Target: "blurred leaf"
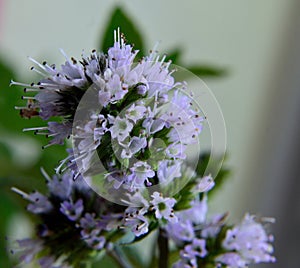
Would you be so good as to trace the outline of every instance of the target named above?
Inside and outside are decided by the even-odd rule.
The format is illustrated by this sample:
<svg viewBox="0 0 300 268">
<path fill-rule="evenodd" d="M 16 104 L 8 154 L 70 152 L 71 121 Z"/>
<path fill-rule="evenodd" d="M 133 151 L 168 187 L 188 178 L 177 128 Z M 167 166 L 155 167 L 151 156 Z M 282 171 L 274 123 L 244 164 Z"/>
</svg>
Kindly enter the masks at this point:
<svg viewBox="0 0 300 268">
<path fill-rule="evenodd" d="M 142 259 L 139 253 L 131 246 L 122 246 L 122 250 L 125 254 L 128 260 L 132 265 L 132 267 L 136 268 L 145 267 L 145 264 Z"/>
<path fill-rule="evenodd" d="M 97 268 L 101 267 L 110 268 L 114 268 L 118 267 L 112 259 L 106 254 L 105 254 L 101 260 L 97 261 L 92 264 L 92 268 Z"/>
<path fill-rule="evenodd" d="M 226 159 L 226 155 L 222 166 L 220 170 L 215 179 L 215 184 L 214 188 L 210 191 L 208 193 L 208 197 L 216 192 L 216 190 L 220 189 L 230 174 L 230 172 L 229 168 L 224 165 Z M 197 173 L 199 177 L 203 177 L 210 158 L 210 153 L 208 152 L 200 155 L 197 167 L 196 168 L 196 173 Z"/>
<path fill-rule="evenodd" d="M 11 267 L 10 261 L 7 254 L 10 250 L 11 249 L 5 249 L 7 241 L 5 241 L 4 237 L 6 236 L 6 232 L 9 222 L 10 219 L 13 214 L 19 211 L 21 207 L 17 206 L 16 202 L 12 199 L 12 195 L 8 193 L 9 189 L 1 187 L 0 194 L 0 210 L 1 214 L 0 229 L 0 267 Z M 0 182 L 6 179 L 0 178 Z"/>
<path fill-rule="evenodd" d="M 121 7 L 116 7 L 113 11 L 110 17 L 110 19 L 108 23 L 104 32 L 104 34 L 102 37 L 102 42 L 100 47 L 102 51 L 106 52 L 113 45 L 114 41 L 113 32 L 119 27 L 120 27 L 120 31 L 125 35 L 126 39 L 129 43 L 134 44 L 135 48 L 136 49 L 140 51 L 143 56 L 144 54 L 144 47 L 143 40 L 141 34 L 136 26 L 137 24 L 133 22 L 127 14 L 123 11 Z"/>
<path fill-rule="evenodd" d="M 194 198 L 194 196 L 191 190 L 194 185 L 193 181 L 191 181 L 185 185 L 174 197 L 177 201 L 174 207 L 174 208 L 176 211 L 180 210 L 184 210 L 189 208 L 191 207 L 190 203 Z"/>
<path fill-rule="evenodd" d="M 181 55 L 182 54 L 182 50 L 178 48 L 177 48 L 172 51 L 168 53 L 166 53 L 166 61 L 167 61 L 171 60 L 172 62 L 172 64 L 179 64 Z"/>
<path fill-rule="evenodd" d="M 186 67 L 188 70 L 201 78 L 204 77 L 221 77 L 227 74 L 227 70 L 223 68 L 219 68 L 214 66 L 208 65 L 191 65 L 193 66 L 188 66 Z"/>
<path fill-rule="evenodd" d="M 174 263 L 179 260 L 180 257 L 179 256 L 180 249 L 176 249 L 169 252 L 169 263 L 168 267 L 170 267 L 171 268 Z M 153 268 L 158 267 L 158 260 L 157 256 L 153 256 L 149 265 L 148 268 Z"/>
</svg>

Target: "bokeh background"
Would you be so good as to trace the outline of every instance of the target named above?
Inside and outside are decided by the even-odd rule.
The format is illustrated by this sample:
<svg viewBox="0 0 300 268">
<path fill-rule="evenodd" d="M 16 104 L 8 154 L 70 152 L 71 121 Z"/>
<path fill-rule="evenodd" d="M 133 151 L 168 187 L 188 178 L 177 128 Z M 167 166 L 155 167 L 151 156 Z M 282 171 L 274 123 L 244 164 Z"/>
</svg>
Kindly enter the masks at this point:
<svg viewBox="0 0 300 268">
<path fill-rule="evenodd" d="M 146 49 L 150 49 L 156 41 L 160 41 L 159 50 L 164 53 L 179 48 L 182 52 L 182 62 L 186 64 L 211 64 L 217 67 L 226 69 L 226 75 L 218 78 L 205 76 L 204 80 L 215 95 L 222 109 L 227 128 L 227 139 L 228 165 L 232 171 L 231 177 L 211 203 L 212 211 L 230 211 L 230 221 L 240 219 L 246 211 L 274 217 L 278 220 L 273 228 L 276 239 L 275 243 L 278 262 L 269 267 L 299 267 L 300 217 L 300 183 L 298 170 L 300 158 L 300 21 L 299 13 L 300 2 L 296 0 L 262 0 L 242 1 L 238 0 L 216 1 L 184 1 L 160 0 L 144 1 L 135 0 L 121 1 L 91 1 L 68 0 L 64 1 L 12 0 L 0 0 L 0 59 L 0 115 L 0 224 L 1 238 L 0 267 L 10 267 L 3 247 L 6 243 L 3 235 L 8 234 L 9 240 L 31 231 L 30 221 L 24 213 L 24 204 L 21 199 L 10 191 L 10 187 L 15 185 L 25 190 L 42 189 L 44 182 L 38 168 L 43 165 L 49 172 L 57 162 L 57 154 L 65 155 L 64 148 L 50 148 L 45 151 L 40 150 L 45 140 L 22 132 L 23 127 L 43 124 L 38 120 L 22 120 L 18 118 L 18 112 L 14 110 L 14 105 L 21 103 L 18 89 L 7 87 L 11 78 L 21 81 L 28 81 L 36 79 L 29 70 L 31 65 L 27 57 L 59 63 L 64 60 L 58 49 L 62 48 L 69 54 L 79 58 L 83 48 L 87 51 L 99 47 L 102 35 L 113 9 L 118 5 L 133 19 L 145 38 Z"/>
</svg>

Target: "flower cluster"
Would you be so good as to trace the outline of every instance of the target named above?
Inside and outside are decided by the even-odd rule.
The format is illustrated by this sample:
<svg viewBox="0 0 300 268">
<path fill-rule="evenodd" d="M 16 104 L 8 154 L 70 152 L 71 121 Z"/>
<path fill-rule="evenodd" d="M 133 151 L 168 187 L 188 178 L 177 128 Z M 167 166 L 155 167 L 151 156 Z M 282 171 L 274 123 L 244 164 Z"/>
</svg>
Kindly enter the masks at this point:
<svg viewBox="0 0 300 268">
<path fill-rule="evenodd" d="M 179 199 L 177 194 L 175 198 L 165 197 L 160 192 L 154 192 L 148 200 L 138 191 L 131 195 L 127 207 L 112 203 L 96 194 L 86 183 L 81 176 L 74 182 L 73 175 L 70 170 L 62 175 L 55 175 L 51 178 L 44 172 L 49 192 L 46 196 L 38 192 L 27 194 L 18 189 L 12 189 L 30 202 L 26 209 L 39 217 L 40 223 L 37 227 L 36 238 L 19 240 L 17 242 L 22 253 L 20 257 L 21 262 L 29 263 L 40 255 L 38 262 L 42 268 L 53 267 L 76 267 L 89 258 L 93 253 L 105 250 L 109 252 L 116 246 L 122 244 L 122 237 L 133 237 L 125 243 L 131 243 L 144 237 L 157 228 L 164 230 L 167 238 L 175 243 L 180 258 L 172 267 L 204 267 L 212 263 L 221 267 L 247 267 L 250 263 L 274 262 L 276 258 L 272 256 L 273 249 L 271 245 L 272 236 L 268 236 L 262 224 L 255 220 L 254 216 L 246 215 L 242 222 L 234 226 L 225 225 L 226 214 L 219 214 L 207 219 L 207 193 L 197 191 L 202 184 L 207 184 L 208 178 L 194 179 L 180 192 L 188 196 L 195 195 L 192 199 L 188 197 Z M 188 201 L 188 205 L 182 205 Z"/>
<path fill-rule="evenodd" d="M 66 61 L 60 68 L 32 60 L 40 69 L 34 69 L 44 77 L 37 83 L 27 84 L 12 82 L 12 84 L 25 86 L 25 92 L 33 95 L 24 97 L 27 101 L 27 105 L 19 108 L 23 117 L 39 116 L 47 122 L 47 126 L 27 129 L 51 138 L 48 145 L 61 144 L 72 135 L 73 148 L 68 150 L 69 155 L 56 169 L 56 174 L 51 177 L 43 171 L 47 180 L 48 194 L 44 195 L 38 192 L 27 194 L 16 188 L 13 190 L 29 201 L 27 210 L 36 215 L 40 222 L 37 229 L 36 238 L 17 241 L 23 253 L 20 260 L 28 263 L 37 258 L 41 267 L 78 267 L 97 253 L 104 251 L 110 252 L 123 243 L 131 243 L 140 240 L 158 228 L 168 241 L 173 241 L 180 259 L 172 267 L 245 267 L 251 263 L 270 262 L 275 260 L 272 254 L 271 237 L 267 235 L 263 225 L 248 214 L 239 225 L 232 226 L 225 223 L 226 214 L 220 214 L 207 218 L 207 194 L 215 185 L 213 178 L 209 175 L 203 177 L 196 174 L 185 163 L 188 145 L 198 143 L 198 136 L 201 131 L 204 118 L 195 104 L 185 82 L 175 82 L 169 62 L 165 63 L 165 58 L 160 58 L 155 50 L 139 61 L 135 62 L 137 53 L 131 45 L 125 43 L 124 38 L 115 33 L 115 43 L 106 54 L 93 51 L 90 56 L 83 56 L 80 61 L 66 57 Z M 92 190 L 95 179 L 101 180 L 100 185 L 110 196 L 114 195 L 116 203 L 110 202 Z"/>
<path fill-rule="evenodd" d="M 156 51 L 152 51 L 149 56 L 143 58 L 138 63 L 134 62 L 137 52 L 131 46 L 124 43 L 124 39 L 119 36 L 116 40 L 113 47 L 109 49 L 107 55 L 93 51 L 90 57 L 83 57 L 81 61 L 67 59 L 60 69 L 46 63 L 40 64 L 33 60 L 41 70 L 35 69 L 45 77 L 37 83 L 27 84 L 12 82 L 13 84 L 26 86 L 25 92 L 38 91 L 35 96 L 23 97 L 28 100 L 26 107 L 20 107 L 22 115 L 28 117 L 38 115 L 45 120 L 59 116 L 62 122 L 50 122 L 44 127 L 30 128 L 25 130 L 34 130 L 36 134 L 44 134 L 52 139 L 48 144 L 62 144 L 66 138 L 73 134 L 74 144 L 73 158 L 78 167 L 77 174 L 89 172 L 98 173 L 105 170 L 107 174 L 106 179 L 116 188 L 123 187 L 131 191 L 141 188 L 161 183 L 167 183 L 180 175 L 180 168 L 186 156 L 185 151 L 187 144 L 198 143 L 198 135 L 201 131 L 203 118 L 195 105 L 184 83 L 175 83 L 170 70 L 170 62 L 164 63 L 164 57 L 160 59 Z M 104 170 L 99 170 L 99 161 Z"/>
<path fill-rule="evenodd" d="M 132 233 L 134 238 L 150 233 L 151 229 L 150 225 L 156 222 L 176 222 L 177 218 L 174 213 L 175 199 L 163 196 L 157 192 L 153 193 L 149 202 L 138 191 L 129 198 L 134 204 L 139 203 L 141 207 L 133 207 L 129 204 L 127 208 L 110 202 L 96 194 L 86 183 L 81 176 L 74 182 L 72 172 L 68 171 L 62 175 L 55 175 L 51 178 L 44 172 L 43 172 L 47 180 L 48 194 L 44 195 L 38 192 L 34 192 L 30 194 L 25 193 L 17 188 L 12 189 L 30 202 L 27 207 L 28 211 L 38 216 L 41 222 L 37 228 L 37 238 L 33 239 L 25 239 L 17 241 L 22 252 L 20 259 L 26 263 L 31 262 L 35 256 L 47 254 L 49 258 L 41 257 L 38 261 L 43 268 L 50 267 L 49 262 L 52 266 L 59 259 L 62 266 L 71 265 L 75 267 L 88 258 L 92 253 L 113 248 L 113 242 L 118 243 L 118 239 L 128 233 Z"/>
<path fill-rule="evenodd" d="M 234 226 L 225 225 L 226 214 L 219 214 L 215 215 L 210 218 L 206 218 L 207 208 L 207 198 L 205 193 L 200 201 L 192 201 L 191 208 L 177 212 L 178 222 L 174 223 L 170 223 L 165 227 L 169 238 L 174 241 L 177 247 L 181 248 L 180 253 L 180 259 L 172 266 L 175 268 L 184 267 L 188 268 L 199 267 L 205 267 L 213 262 L 216 267 L 228 267 L 237 268 L 248 267 L 249 265 L 264 262 L 275 262 L 275 257 L 272 256 L 273 248 L 271 244 L 273 237 L 267 233 L 262 224 L 263 222 L 256 221 L 253 215 L 246 214 L 242 222 Z"/>
</svg>

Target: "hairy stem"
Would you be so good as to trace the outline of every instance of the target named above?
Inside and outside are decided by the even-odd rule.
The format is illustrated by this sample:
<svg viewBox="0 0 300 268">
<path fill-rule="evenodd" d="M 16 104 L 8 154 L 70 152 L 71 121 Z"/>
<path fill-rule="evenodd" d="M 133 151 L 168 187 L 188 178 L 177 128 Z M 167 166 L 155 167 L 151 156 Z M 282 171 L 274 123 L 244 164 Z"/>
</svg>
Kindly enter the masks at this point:
<svg viewBox="0 0 300 268">
<path fill-rule="evenodd" d="M 159 261 L 158 259 L 159 268 L 168 268 L 169 249 L 168 243 L 168 239 L 165 234 L 165 231 L 161 229 L 159 229 L 158 241 L 159 253 Z"/>
</svg>

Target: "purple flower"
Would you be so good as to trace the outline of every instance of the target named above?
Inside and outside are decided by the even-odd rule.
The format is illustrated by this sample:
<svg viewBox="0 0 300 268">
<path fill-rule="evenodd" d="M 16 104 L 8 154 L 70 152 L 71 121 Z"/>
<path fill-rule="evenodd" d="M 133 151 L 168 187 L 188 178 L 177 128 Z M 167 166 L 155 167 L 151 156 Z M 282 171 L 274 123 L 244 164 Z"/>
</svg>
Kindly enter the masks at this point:
<svg viewBox="0 0 300 268">
<path fill-rule="evenodd" d="M 142 138 L 134 136 L 135 137 L 130 138 L 130 139 L 127 144 L 125 142 L 120 144 L 125 149 L 122 149 L 121 156 L 121 158 L 130 158 L 135 154 L 142 150 L 143 149 L 147 146 L 147 141 L 145 137 L 142 137 Z"/>
<path fill-rule="evenodd" d="M 109 129 L 111 133 L 112 138 L 117 138 L 119 142 L 121 142 L 125 140 L 129 135 L 129 134 L 133 127 L 133 124 L 125 118 L 123 118 L 117 117 L 114 121 L 113 126 Z"/>
<path fill-rule="evenodd" d="M 181 246 L 186 242 L 191 242 L 195 237 L 195 233 L 194 226 L 191 221 L 187 220 L 185 221 L 181 221 L 179 217 L 179 219 L 177 222 L 173 223 L 168 223 L 168 224 L 165 229 L 166 229 L 169 238 L 173 240 L 177 246 Z"/>
<path fill-rule="evenodd" d="M 29 211 L 35 214 L 39 214 L 46 213 L 52 210 L 53 208 L 52 204 L 51 203 L 46 196 L 43 195 L 36 191 L 34 193 L 30 194 L 28 194 L 14 187 L 13 186 L 12 190 L 20 195 L 25 199 L 31 202 L 27 207 L 28 211 Z"/>
<path fill-rule="evenodd" d="M 148 219 L 142 214 L 146 212 L 145 211 L 136 209 L 134 208 L 128 208 L 126 211 L 126 213 L 124 219 L 124 226 L 130 228 L 131 230 L 137 237 L 142 235 L 148 233 L 148 229 L 149 225 Z"/>
<path fill-rule="evenodd" d="M 72 129 L 72 123 L 68 121 L 63 123 L 51 122 L 48 123 L 48 129 L 49 133 L 47 136 L 52 138 L 48 145 L 57 144 L 63 145 L 66 138 L 67 138 L 71 135 Z"/>
<path fill-rule="evenodd" d="M 176 201 L 174 198 L 168 198 L 170 197 L 164 198 L 159 192 L 155 192 L 151 195 L 152 199 L 150 202 L 153 208 L 154 211 L 155 209 L 155 215 L 157 219 L 165 219 L 171 222 L 177 222 L 177 217 L 174 213 L 173 206 L 175 205 Z"/>
<path fill-rule="evenodd" d="M 151 169 L 151 166 L 144 162 L 140 161 L 139 161 L 135 163 L 131 169 L 130 169 L 132 173 L 128 178 L 129 183 L 131 184 L 131 188 L 133 189 L 136 187 L 143 187 L 145 182 L 146 182 L 147 186 L 149 186 L 152 184 L 149 182 L 149 178 L 151 178 L 155 176 L 155 172 Z"/>
<path fill-rule="evenodd" d="M 165 160 L 159 162 L 157 173 L 157 176 L 161 184 L 162 183 L 169 183 L 175 179 L 181 176 L 181 162 L 177 161 Z"/>
<path fill-rule="evenodd" d="M 89 237 L 90 233 L 95 229 L 97 229 L 99 232 L 102 228 L 103 230 L 103 227 L 99 221 L 99 220 L 95 218 L 95 214 L 87 213 L 80 219 L 80 227 L 82 228 L 81 235 L 84 238 Z"/>
<path fill-rule="evenodd" d="M 217 257 L 215 260 L 217 263 L 221 263 L 227 265 L 227 267 L 236 268 L 244 268 L 248 267 L 248 263 L 237 253 L 232 252 L 228 253 L 225 253 L 218 256 Z"/>
<path fill-rule="evenodd" d="M 125 113 L 127 118 L 128 118 L 134 122 L 135 124 L 140 118 L 141 120 L 144 116 L 147 110 L 145 107 L 146 106 L 137 105 L 134 103 L 127 109 Z"/>
<path fill-rule="evenodd" d="M 32 203 L 27 206 L 28 211 L 29 211 L 35 214 L 39 214 L 49 212 L 53 207 L 51 203 L 49 201 L 47 197 L 43 195 L 38 192 L 36 192 L 29 195 L 30 200 Z"/>
<path fill-rule="evenodd" d="M 175 267 L 181 267 L 178 265 L 182 265 L 182 267 L 198 267 L 197 262 L 197 258 L 204 258 L 208 253 L 206 249 L 206 241 L 202 239 L 198 239 L 194 238 L 191 244 L 187 244 L 184 248 L 184 249 L 180 251 L 180 254 L 181 260 L 180 260 L 172 266 Z"/>
<path fill-rule="evenodd" d="M 225 249 L 229 251 L 234 251 L 238 253 L 244 261 L 248 264 L 252 263 L 269 262 L 274 262 L 275 258 L 271 255 L 273 252 L 273 248 L 271 244 L 272 238 L 268 236 L 265 230 L 261 224 L 255 221 L 254 216 L 246 214 L 244 218 L 240 224 L 238 224 L 231 229 L 227 230 L 225 239 L 222 244 Z"/>
<path fill-rule="evenodd" d="M 207 209 L 208 211 L 207 200 L 207 196 L 204 196 L 201 201 L 197 200 L 197 199 L 190 202 L 191 208 L 184 210 L 181 211 L 176 214 L 181 220 L 181 221 L 188 220 L 192 222 L 192 223 L 196 225 L 204 223 L 206 219 Z"/>
<path fill-rule="evenodd" d="M 207 192 L 210 190 L 214 187 L 215 183 L 211 175 L 209 175 L 202 178 L 197 179 L 196 182 L 196 186 L 195 184 L 194 190 L 196 193 Z"/>
<path fill-rule="evenodd" d="M 55 259 L 51 256 L 47 256 L 40 258 L 38 261 L 39 264 L 41 268 L 52 268 L 54 267 Z"/>
<path fill-rule="evenodd" d="M 143 121 L 143 126 L 148 134 L 153 134 L 161 130 L 165 127 L 165 123 L 166 124 L 164 120 L 158 119 L 148 118 Z"/>
<path fill-rule="evenodd" d="M 72 200 L 68 201 L 64 201 L 61 205 L 60 211 L 70 220 L 72 221 L 76 221 L 81 215 L 84 209 L 82 199 L 78 199 L 75 204 L 74 204 Z"/>
<path fill-rule="evenodd" d="M 25 263 L 27 264 L 31 262 L 34 258 L 43 248 L 43 243 L 41 240 L 37 239 L 30 239 L 28 238 L 24 239 L 15 241 L 18 243 L 21 251 L 20 261 Z"/>
<path fill-rule="evenodd" d="M 211 219 L 206 222 L 201 231 L 201 236 L 205 238 L 212 238 L 216 237 L 219 233 L 221 228 L 224 224 L 224 219 L 225 219 L 227 215 L 226 213 L 224 214 L 219 214 L 213 215 Z"/>
<path fill-rule="evenodd" d="M 113 71 L 119 71 L 123 70 L 123 74 L 129 71 L 129 69 L 122 70 L 124 69 L 121 68 L 128 68 L 133 62 L 135 56 L 136 56 L 137 52 L 132 52 L 132 46 L 124 44 L 124 40 L 118 36 L 118 40 L 116 36 L 114 46 L 109 49 L 108 52 L 108 63 L 110 67 Z"/>
<path fill-rule="evenodd" d="M 104 246 L 106 241 L 105 237 L 99 234 L 100 233 L 99 230 L 95 229 L 89 235 L 89 236 L 84 238 L 84 240 L 87 244 L 89 246 L 94 249 L 99 250 L 101 250 Z"/>
<path fill-rule="evenodd" d="M 72 188 L 74 184 L 75 184 L 73 180 L 73 174 L 72 176 L 71 172 L 67 172 L 62 175 L 63 176 L 54 175 L 51 180 L 48 180 L 48 188 L 51 194 L 52 194 L 64 200 L 69 198 L 72 191 Z"/>
</svg>

